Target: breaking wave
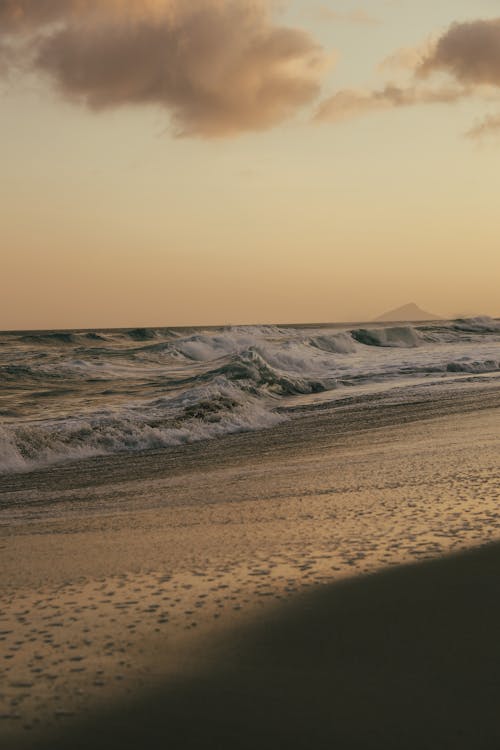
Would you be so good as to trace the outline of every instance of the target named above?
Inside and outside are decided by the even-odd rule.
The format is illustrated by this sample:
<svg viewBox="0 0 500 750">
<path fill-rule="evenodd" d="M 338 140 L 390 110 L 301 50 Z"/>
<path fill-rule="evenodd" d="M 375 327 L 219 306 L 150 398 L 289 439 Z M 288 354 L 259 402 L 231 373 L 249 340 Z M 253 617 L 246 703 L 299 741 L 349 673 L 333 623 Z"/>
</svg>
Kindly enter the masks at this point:
<svg viewBox="0 0 500 750">
<path fill-rule="evenodd" d="M 328 352 L 339 354 L 353 354 L 356 350 L 356 344 L 351 333 L 339 333 L 332 335 L 321 335 L 310 339 L 310 344 L 319 349 Z"/>
<path fill-rule="evenodd" d="M 479 316 L 474 318 L 460 319 L 453 321 L 452 328 L 457 331 L 461 331 L 473 333 L 491 333 L 500 332 L 500 321 L 494 319 L 488 316 Z"/>
<path fill-rule="evenodd" d="M 76 417 L 0 427 L 0 466 L 3 471 L 24 471 L 53 463 L 118 453 L 165 448 L 240 432 L 268 428 L 283 421 L 284 417 L 268 408 L 255 397 L 244 394 L 227 380 L 220 378 L 208 388 L 200 389 L 178 399 L 159 398 L 152 402 L 133 404 L 111 413 L 96 412 Z"/>
<path fill-rule="evenodd" d="M 419 346 L 423 341 L 417 331 L 412 326 L 405 326 L 403 327 L 390 327 L 374 329 L 358 329 L 352 331 L 352 337 L 360 343 L 368 346 L 387 347 L 412 348 Z"/>
<path fill-rule="evenodd" d="M 500 370 L 500 360 L 490 359 L 492 360 L 480 361 L 463 361 L 451 362 L 447 364 L 446 369 L 447 372 L 456 373 L 483 373 L 494 372 Z"/>
<path fill-rule="evenodd" d="M 141 328 L 122 330 L 76 331 L 0 334 L 0 382 L 2 389 L 0 417 L 0 472 L 24 471 L 48 464 L 100 455 L 165 448 L 234 433 L 271 427 L 290 417 L 289 407 L 300 404 L 365 392 L 359 389 L 383 390 L 422 380 L 437 387 L 450 380 L 494 377 L 500 370 L 500 321 L 485 317 L 413 325 L 352 327 L 330 326 L 247 326 L 206 329 Z"/>
</svg>

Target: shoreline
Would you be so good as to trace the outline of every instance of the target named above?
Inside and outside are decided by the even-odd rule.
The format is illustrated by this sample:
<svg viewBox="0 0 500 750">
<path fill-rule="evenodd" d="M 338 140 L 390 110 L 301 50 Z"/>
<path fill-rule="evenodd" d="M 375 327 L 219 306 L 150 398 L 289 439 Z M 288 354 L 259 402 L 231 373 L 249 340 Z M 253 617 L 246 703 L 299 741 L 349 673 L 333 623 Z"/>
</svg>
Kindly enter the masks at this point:
<svg viewBox="0 0 500 750">
<path fill-rule="evenodd" d="M 217 643 L 239 641 L 240 628 L 268 628 L 281 611 L 307 611 L 306 601 L 336 586 L 360 586 L 405 564 L 439 558 L 500 540 L 499 410 L 500 391 L 492 390 L 465 398 L 397 406 L 383 413 L 372 403 L 298 418 L 279 428 L 286 437 L 279 441 L 271 430 L 189 446 L 170 463 L 158 453 L 136 456 L 135 460 L 101 461 L 48 469 L 35 475 L 12 476 L 1 513 L 12 522 L 0 528 L 0 549 L 3 565 L 1 638 L 8 657 L 0 708 L 0 731 L 14 747 L 43 747 L 42 739 L 51 732 L 77 747 L 72 727 L 83 721 L 90 731 L 100 712 L 121 707 L 125 728 L 129 702 L 137 707 L 145 695 L 183 683 L 197 695 L 205 678 L 195 677 L 220 661 Z M 115 725 L 120 747 L 127 747 L 126 730 Z M 221 656 L 223 673 L 231 658 Z M 35 484 L 37 492 L 25 503 Z M 296 679 L 292 660 L 290 678 Z"/>
<path fill-rule="evenodd" d="M 10 492 L 28 491 L 34 486 L 50 484 L 50 490 L 68 489 L 80 486 L 96 486 L 130 479 L 131 473 L 138 480 L 213 468 L 222 463 L 240 467 L 258 455 L 261 459 L 273 461 L 284 453 L 301 450 L 304 440 L 314 442 L 313 448 L 320 450 L 341 444 L 352 437 L 375 430 L 483 411 L 500 407 L 500 382 L 468 388 L 464 386 L 458 392 L 446 390 L 429 395 L 412 388 L 404 389 L 407 399 L 403 401 L 387 399 L 387 394 L 347 397 L 341 400 L 310 406 L 298 406 L 288 411 L 293 415 L 290 420 L 268 428 L 225 435 L 217 438 L 164 448 L 125 453 L 119 453 L 62 462 L 24 471 L 0 474 L 0 526 L 2 522 L 2 511 L 8 510 Z"/>
</svg>

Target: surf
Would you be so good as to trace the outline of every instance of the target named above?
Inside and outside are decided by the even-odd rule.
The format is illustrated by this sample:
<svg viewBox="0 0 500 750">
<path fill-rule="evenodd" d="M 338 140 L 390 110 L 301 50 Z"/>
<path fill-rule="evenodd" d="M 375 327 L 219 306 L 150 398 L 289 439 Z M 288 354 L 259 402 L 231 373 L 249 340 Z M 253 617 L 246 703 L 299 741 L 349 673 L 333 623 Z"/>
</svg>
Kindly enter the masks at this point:
<svg viewBox="0 0 500 750">
<path fill-rule="evenodd" d="M 251 326 L 177 329 L 156 327 L 116 330 L 22 332 L 0 333 L 0 472 L 29 471 L 37 467 L 101 455 L 163 449 L 191 442 L 215 439 L 233 433 L 265 429 L 291 418 L 296 404 L 318 405 L 407 387 L 413 383 L 444 389 L 451 384 L 500 375 L 500 321 L 485 317 L 407 324 Z"/>
</svg>

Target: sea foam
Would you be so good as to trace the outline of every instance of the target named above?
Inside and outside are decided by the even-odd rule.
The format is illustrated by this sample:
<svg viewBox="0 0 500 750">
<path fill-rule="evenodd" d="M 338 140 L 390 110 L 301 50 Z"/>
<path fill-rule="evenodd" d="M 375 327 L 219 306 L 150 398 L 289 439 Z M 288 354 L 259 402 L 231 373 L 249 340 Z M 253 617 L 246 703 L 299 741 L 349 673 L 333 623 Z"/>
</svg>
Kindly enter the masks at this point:
<svg viewBox="0 0 500 750">
<path fill-rule="evenodd" d="M 422 380 L 436 388 L 461 379 L 497 377 L 500 372 L 500 321 L 487 317 L 411 325 L 337 326 L 246 326 L 203 329 L 148 329 L 0 334 L 0 472 L 24 471 L 42 465 L 100 455 L 156 449 L 220 437 L 237 432 L 269 428 L 288 418 L 295 404 L 312 404 L 363 393 L 393 389 Z"/>
</svg>

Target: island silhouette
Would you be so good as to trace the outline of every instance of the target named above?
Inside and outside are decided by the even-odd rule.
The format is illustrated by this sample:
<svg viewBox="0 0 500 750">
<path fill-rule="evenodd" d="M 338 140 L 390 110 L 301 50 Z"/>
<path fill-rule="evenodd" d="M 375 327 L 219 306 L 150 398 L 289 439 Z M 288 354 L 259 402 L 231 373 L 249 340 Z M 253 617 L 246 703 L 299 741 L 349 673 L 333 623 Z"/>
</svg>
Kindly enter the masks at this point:
<svg viewBox="0 0 500 750">
<path fill-rule="evenodd" d="M 426 311 L 422 309 L 415 303 L 409 303 L 386 312 L 374 320 L 377 322 L 396 322 L 419 321 L 436 320 L 440 319 L 440 316 Z"/>
</svg>

